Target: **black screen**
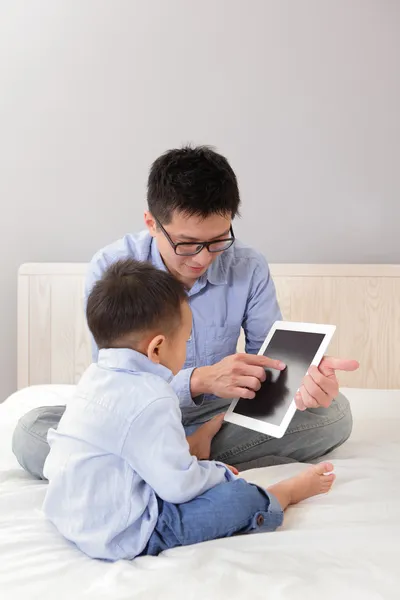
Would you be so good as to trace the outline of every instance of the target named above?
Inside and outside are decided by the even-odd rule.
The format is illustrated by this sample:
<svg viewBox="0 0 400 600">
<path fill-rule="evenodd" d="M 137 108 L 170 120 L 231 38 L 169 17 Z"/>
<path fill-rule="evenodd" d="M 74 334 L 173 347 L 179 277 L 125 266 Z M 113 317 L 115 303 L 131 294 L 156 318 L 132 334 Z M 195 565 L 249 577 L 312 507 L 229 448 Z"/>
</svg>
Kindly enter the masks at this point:
<svg viewBox="0 0 400 600">
<path fill-rule="evenodd" d="M 282 372 L 266 370 L 267 378 L 262 384 L 254 399 L 239 399 L 233 412 L 279 426 L 283 419 L 298 389 L 326 334 L 284 330 L 276 330 L 263 355 L 280 360 L 286 364 L 286 369 Z"/>
</svg>

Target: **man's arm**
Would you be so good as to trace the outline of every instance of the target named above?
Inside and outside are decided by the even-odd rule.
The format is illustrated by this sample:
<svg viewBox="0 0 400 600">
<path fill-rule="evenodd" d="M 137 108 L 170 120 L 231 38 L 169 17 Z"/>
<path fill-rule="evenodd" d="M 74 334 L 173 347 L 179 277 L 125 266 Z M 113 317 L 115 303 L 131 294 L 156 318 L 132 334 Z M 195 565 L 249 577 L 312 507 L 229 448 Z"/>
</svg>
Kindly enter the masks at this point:
<svg viewBox="0 0 400 600">
<path fill-rule="evenodd" d="M 243 323 L 246 337 L 246 353 L 257 353 L 274 322 L 282 318 L 276 296 L 275 286 L 270 275 L 267 262 L 261 259 L 258 269 L 254 272 L 252 291 L 249 298 Z M 319 367 L 311 366 L 303 380 L 301 387 L 295 398 L 297 407 L 300 411 L 308 408 L 329 407 L 332 401 L 339 394 L 339 385 L 334 369 L 349 371 L 357 369 L 359 364 L 355 361 L 324 357 Z"/>
<path fill-rule="evenodd" d="M 285 366 L 266 357 L 256 355 L 274 322 L 283 318 L 277 301 L 275 287 L 265 259 L 260 255 L 255 265 L 244 318 L 242 323 L 246 339 L 246 353 L 229 356 L 214 365 L 195 369 L 192 374 L 191 383 L 192 396 L 198 393 L 209 393 L 224 398 L 235 398 L 240 397 L 250 399 L 254 398 L 266 376 L 265 369 L 270 368 L 282 370 Z M 352 371 L 358 368 L 358 362 L 350 360 L 342 360 L 325 357 L 319 367 L 310 367 L 295 398 L 298 409 L 303 410 L 307 408 L 328 407 L 339 392 L 339 385 L 334 370 Z"/>
<path fill-rule="evenodd" d="M 275 286 L 270 273 L 268 265 L 265 259 L 260 255 L 254 270 L 251 286 L 244 317 L 242 324 L 245 333 L 246 347 L 245 345 L 246 353 L 253 354 L 258 353 L 267 335 L 275 321 L 282 320 L 282 314 L 277 299 Z"/>
<path fill-rule="evenodd" d="M 212 461 L 199 461 L 189 453 L 189 448 L 181 422 L 181 414 L 176 400 L 172 397 L 166 397 L 154 401 L 144 409 L 140 415 L 134 420 L 125 439 L 122 450 L 122 456 L 143 480 L 147 482 L 161 499 L 176 504 L 190 501 L 216 485 L 225 481 L 236 479 L 225 465 Z"/>
<path fill-rule="evenodd" d="M 274 322 L 282 319 L 281 312 L 277 301 L 275 287 L 266 262 L 263 257 L 254 273 L 252 290 L 248 300 L 245 317 L 243 322 L 246 338 L 246 353 L 257 353 L 265 339 Z M 301 387 L 295 398 L 297 409 L 302 410 L 308 408 L 329 407 L 332 401 L 339 394 L 339 384 L 334 370 L 354 371 L 359 367 L 357 361 L 324 357 L 319 366 L 311 366 L 303 380 Z"/>
<path fill-rule="evenodd" d="M 275 321 L 282 318 L 276 296 L 275 287 L 266 261 L 260 254 L 249 263 L 249 268 L 254 269 L 244 318 L 242 323 L 246 338 L 246 354 L 236 354 L 225 358 L 215 365 L 197 368 L 193 371 L 191 379 L 191 391 L 193 396 L 203 393 L 213 394 L 222 398 L 232 398 L 239 397 L 253 399 L 265 378 L 265 368 L 281 370 L 286 366 L 281 363 L 262 356 L 255 356 L 259 350 L 268 332 Z"/>
</svg>

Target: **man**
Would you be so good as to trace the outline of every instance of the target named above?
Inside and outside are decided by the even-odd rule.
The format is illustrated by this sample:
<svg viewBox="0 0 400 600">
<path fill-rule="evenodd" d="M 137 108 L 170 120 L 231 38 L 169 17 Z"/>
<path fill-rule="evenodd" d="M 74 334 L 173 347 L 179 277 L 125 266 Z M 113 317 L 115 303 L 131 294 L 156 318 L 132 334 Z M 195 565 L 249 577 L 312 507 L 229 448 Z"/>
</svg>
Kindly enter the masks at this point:
<svg viewBox="0 0 400 600">
<path fill-rule="evenodd" d="M 180 400 L 183 421 L 192 453 L 201 458 L 211 458 L 232 464 L 241 470 L 283 462 L 309 461 L 321 456 L 344 442 L 350 434 L 352 425 L 351 411 L 347 400 L 340 393 L 334 370 L 352 371 L 358 367 L 358 362 L 325 357 L 319 367 L 310 367 L 296 398 L 297 412 L 285 436 L 279 440 L 223 421 L 223 415 L 233 397 L 246 397 L 250 403 L 265 377 L 265 367 L 279 369 L 281 364 L 268 358 L 256 355 L 274 321 L 281 318 L 273 282 L 266 262 L 262 255 L 235 239 L 232 222 L 239 211 L 240 199 L 236 176 L 226 159 L 207 147 L 185 148 L 168 151 L 153 163 L 148 178 L 148 208 L 144 216 L 147 230 L 136 235 L 129 234 L 97 253 L 91 261 L 86 282 L 86 298 L 95 283 L 110 264 L 119 259 L 131 257 L 143 261 L 149 261 L 158 268 L 170 271 L 186 286 L 193 315 L 192 333 L 187 345 L 187 358 L 184 369 L 173 379 L 173 386 Z M 22 418 L 14 434 L 13 449 L 21 465 L 34 475 L 42 477 L 44 461 L 48 453 L 47 430 L 57 426 L 65 407 L 35 409 Z M 235 354 L 241 327 L 245 330 L 246 354 Z M 97 348 L 93 342 L 93 361 L 97 360 Z"/>
</svg>

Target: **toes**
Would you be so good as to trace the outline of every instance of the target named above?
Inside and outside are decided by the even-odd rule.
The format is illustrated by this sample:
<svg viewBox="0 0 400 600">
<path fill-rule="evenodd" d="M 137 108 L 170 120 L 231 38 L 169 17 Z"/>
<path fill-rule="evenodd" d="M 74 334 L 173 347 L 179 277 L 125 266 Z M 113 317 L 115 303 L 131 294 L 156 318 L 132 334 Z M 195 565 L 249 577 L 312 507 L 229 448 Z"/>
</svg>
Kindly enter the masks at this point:
<svg viewBox="0 0 400 600">
<path fill-rule="evenodd" d="M 333 484 L 333 481 L 334 483 L 336 477 L 332 474 L 333 475 L 324 476 L 321 483 L 321 489 L 324 491 L 329 491 Z"/>
<path fill-rule="evenodd" d="M 317 473 L 321 475 L 323 474 L 332 472 L 334 468 L 332 463 L 328 462 L 324 462 L 317 464 L 314 468 Z"/>
</svg>

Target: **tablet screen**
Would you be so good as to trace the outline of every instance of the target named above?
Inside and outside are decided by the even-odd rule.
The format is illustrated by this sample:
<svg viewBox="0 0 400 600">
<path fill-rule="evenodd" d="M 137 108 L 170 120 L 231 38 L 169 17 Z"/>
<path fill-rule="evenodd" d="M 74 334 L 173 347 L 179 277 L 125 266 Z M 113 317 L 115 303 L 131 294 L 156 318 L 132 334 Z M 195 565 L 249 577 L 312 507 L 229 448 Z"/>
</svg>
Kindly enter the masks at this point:
<svg viewBox="0 0 400 600">
<path fill-rule="evenodd" d="M 262 384 L 254 399 L 240 399 L 232 412 L 279 426 L 282 422 L 284 417 L 301 383 L 321 344 L 325 337 L 325 333 L 317 333 L 277 329 L 273 335 L 264 353 L 269 358 L 280 360 L 286 364 L 286 368 L 283 372 L 266 370 L 267 378 Z"/>
</svg>

